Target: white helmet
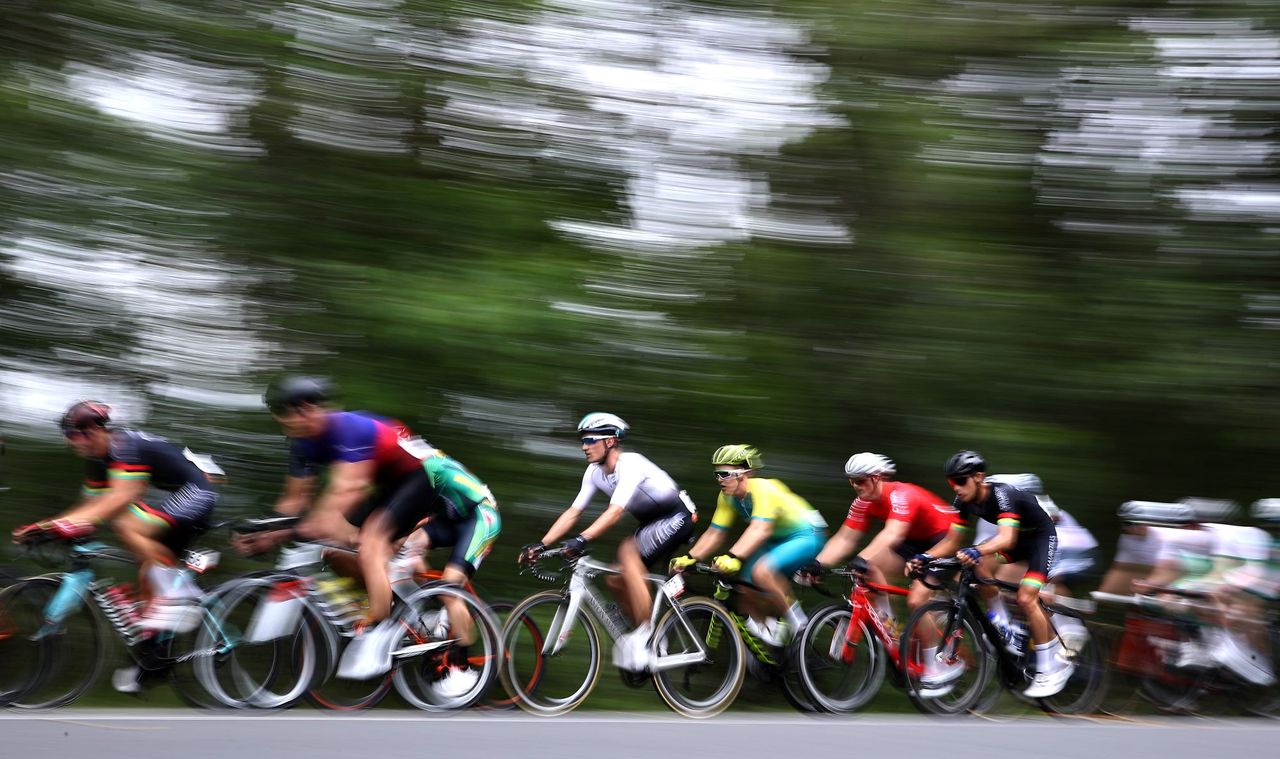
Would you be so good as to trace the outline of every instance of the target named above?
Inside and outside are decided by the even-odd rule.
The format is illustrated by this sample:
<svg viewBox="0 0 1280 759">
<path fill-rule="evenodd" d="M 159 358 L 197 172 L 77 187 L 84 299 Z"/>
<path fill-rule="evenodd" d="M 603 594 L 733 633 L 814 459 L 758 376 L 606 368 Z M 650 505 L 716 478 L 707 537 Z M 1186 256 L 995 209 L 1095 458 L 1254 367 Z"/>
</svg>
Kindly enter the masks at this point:
<svg viewBox="0 0 1280 759">
<path fill-rule="evenodd" d="M 579 423 L 577 429 L 580 434 L 597 434 L 617 437 L 619 440 L 624 439 L 629 428 L 628 424 L 618 416 L 610 413 L 600 412 L 592 412 L 583 417 Z"/>
<path fill-rule="evenodd" d="M 1240 508 L 1235 501 L 1228 499 L 1215 499 L 1199 497 L 1187 497 L 1180 500 L 1180 503 L 1190 507 L 1195 513 L 1197 522 L 1215 523 L 1236 521 L 1239 517 Z"/>
<path fill-rule="evenodd" d="M 869 452 L 863 452 L 851 456 L 846 463 L 844 469 L 846 476 L 851 478 L 858 477 L 892 474 L 896 473 L 896 467 L 893 461 L 882 455 Z"/>
<path fill-rule="evenodd" d="M 986 479 L 987 483 L 1003 483 L 1012 487 L 1035 494 L 1044 494 L 1043 485 L 1038 475 L 1031 473 L 1022 473 L 1018 474 L 996 474 L 988 475 Z"/>
<path fill-rule="evenodd" d="M 1042 494 L 1034 494 L 1039 505 L 1046 513 L 1052 521 L 1058 521 L 1062 510 L 1057 505 L 1050 496 Z"/>
<path fill-rule="evenodd" d="M 1280 498 L 1269 498 L 1256 501 L 1252 506 L 1252 514 L 1254 518 L 1260 521 L 1270 523 L 1280 523 Z"/>
<path fill-rule="evenodd" d="M 1183 503 L 1173 503 L 1142 501 L 1127 501 L 1121 505 L 1118 515 L 1123 522 L 1161 526 L 1181 526 L 1197 522 L 1197 516 L 1193 508 Z"/>
</svg>

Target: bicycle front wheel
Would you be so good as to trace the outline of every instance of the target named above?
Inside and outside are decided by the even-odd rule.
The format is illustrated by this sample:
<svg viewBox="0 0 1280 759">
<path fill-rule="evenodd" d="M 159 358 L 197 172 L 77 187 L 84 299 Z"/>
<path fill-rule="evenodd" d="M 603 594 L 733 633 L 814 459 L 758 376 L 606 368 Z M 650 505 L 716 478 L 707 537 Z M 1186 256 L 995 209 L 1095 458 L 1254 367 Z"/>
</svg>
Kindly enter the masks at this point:
<svg viewBox="0 0 1280 759">
<path fill-rule="evenodd" d="M 964 712 L 971 708 L 982 694 L 991 675 L 991 664 L 979 627 L 967 612 L 957 609 L 951 601 L 936 600 L 918 608 L 908 621 L 900 640 L 900 664 L 908 698 L 923 714 L 950 715 Z"/>
<path fill-rule="evenodd" d="M 569 712 L 585 700 L 597 682 L 601 667 L 600 639 L 595 627 L 581 608 L 570 626 L 564 623 L 569 601 L 559 591 L 543 591 L 527 598 L 510 612 L 502 632 L 505 655 L 499 674 L 503 685 L 524 711 L 543 716 L 552 716 Z"/>
<path fill-rule="evenodd" d="M 278 606 L 289 597 L 281 594 L 281 578 L 250 578 L 232 581 L 213 591 L 208 614 L 196 637 L 196 648 L 205 653 L 192 661 L 195 676 L 200 684 L 218 703 L 229 707 L 275 709 L 293 706 L 332 669 L 330 642 L 323 618 L 302 598 L 293 598 L 287 602 L 296 605 L 293 612 L 283 613 Z"/>
<path fill-rule="evenodd" d="M 745 675 L 746 649 L 732 618 L 721 604 L 708 598 L 690 598 L 679 602 L 679 609 L 671 609 L 660 620 L 656 629 L 653 648 L 656 655 L 654 682 L 659 694 L 673 710 L 686 716 L 700 718 L 714 716 L 732 704 L 741 689 Z M 665 664 L 664 660 L 674 662 L 679 657 L 687 657 L 691 661 L 673 666 Z"/>
<path fill-rule="evenodd" d="M 391 652 L 395 666 L 393 680 L 397 692 L 411 705 L 426 711 L 449 711 L 467 708 L 480 700 L 496 679 L 502 658 L 502 639 L 496 619 L 486 606 L 470 593 L 456 586 L 437 583 L 420 588 L 400 606 L 395 617 L 403 631 L 401 641 Z"/>
<path fill-rule="evenodd" d="M 85 599 L 78 603 L 56 624 L 47 621 L 44 612 L 62 584 L 62 575 L 29 578 L 6 588 L 0 596 L 0 700 L 12 708 L 40 709 L 64 706 L 78 699 L 95 684 L 107 660 L 108 630 L 104 619 L 94 609 L 92 600 Z"/>
<path fill-rule="evenodd" d="M 797 645 L 795 661 L 801 683 L 809 697 L 822 711 L 833 713 L 851 713 L 863 708 L 878 692 L 884 679 L 886 652 L 875 634 L 862 619 L 853 621 L 852 611 L 847 604 L 826 606 L 812 615 Z"/>
</svg>

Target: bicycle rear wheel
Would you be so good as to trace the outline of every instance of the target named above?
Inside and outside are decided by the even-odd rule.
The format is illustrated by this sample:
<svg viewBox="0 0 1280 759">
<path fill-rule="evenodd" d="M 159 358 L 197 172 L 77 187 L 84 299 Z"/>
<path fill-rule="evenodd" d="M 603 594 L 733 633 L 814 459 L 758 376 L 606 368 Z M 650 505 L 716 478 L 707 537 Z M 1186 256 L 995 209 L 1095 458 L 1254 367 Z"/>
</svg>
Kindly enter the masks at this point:
<svg viewBox="0 0 1280 759">
<path fill-rule="evenodd" d="M 601 667 L 601 655 L 599 634 L 583 609 L 579 611 L 571 627 L 562 625 L 568 604 L 567 598 L 558 591 L 543 591 L 528 597 L 511 611 L 502 632 L 505 655 L 500 671 L 502 684 L 523 710 L 543 716 L 552 716 L 569 712 L 585 700 L 597 682 Z"/>
<path fill-rule="evenodd" d="M 1094 632 L 1074 651 L 1064 648 L 1064 652 L 1075 665 L 1075 669 L 1061 692 L 1049 697 L 1038 700 L 1040 705 L 1047 712 L 1064 715 L 1089 713 L 1097 710 L 1105 694 L 1107 679 L 1106 660 L 1099 637 Z"/>
<path fill-rule="evenodd" d="M 851 713 L 863 708 L 878 692 L 884 679 L 886 652 L 873 631 L 860 619 L 851 630 L 852 611 L 847 604 L 835 604 L 819 609 L 812 615 L 799 640 L 794 659 L 801 683 L 809 697 L 820 710 L 832 713 Z"/>
<path fill-rule="evenodd" d="M 56 625 L 46 624 L 44 611 L 62 584 L 62 575 L 29 578 L 6 588 L 0 598 L 3 609 L 0 630 L 0 692 L 10 708 L 31 709 L 53 708 L 70 704 L 93 687 L 106 663 L 109 631 L 105 620 L 96 611 L 91 600 L 83 599 Z"/>
<path fill-rule="evenodd" d="M 913 705 L 923 713 L 938 715 L 950 715 L 965 712 L 974 705 L 983 692 L 991 675 L 991 664 L 979 627 L 967 612 L 958 611 L 952 601 L 936 600 L 918 608 L 908 621 L 900 640 L 900 660 L 906 692 Z M 937 674 L 952 668 L 960 668 L 942 685 Z"/>
<path fill-rule="evenodd" d="M 658 667 L 654 674 L 655 687 L 666 703 L 674 710 L 686 716 L 700 718 L 714 716 L 732 704 L 742 687 L 745 674 L 745 646 L 731 617 L 722 605 L 711 599 L 694 597 L 679 601 L 679 613 L 674 609 L 666 612 L 656 627 L 653 647 L 658 659 Z M 699 661 L 671 668 L 662 667 L 662 658 L 698 654 L 704 652 Z"/>
<path fill-rule="evenodd" d="M 249 578 L 230 581 L 212 592 L 215 597 L 210 603 L 210 615 L 197 633 L 195 647 L 207 653 L 193 660 L 193 669 L 198 682 L 218 703 L 229 707 L 275 709 L 293 706 L 313 687 L 332 670 L 334 660 L 325 620 L 301 597 L 289 602 L 297 605 L 297 616 L 273 631 L 262 621 L 278 612 L 269 605 L 280 603 L 279 578 Z"/>
<path fill-rule="evenodd" d="M 395 617 L 402 627 L 403 633 L 400 643 L 391 653 L 396 664 L 393 675 L 394 686 L 403 699 L 415 707 L 427 711 L 450 711 L 464 709 L 478 702 L 496 679 L 502 658 L 502 643 L 498 623 L 486 606 L 470 593 L 456 586 L 436 582 L 419 589 L 400 606 Z"/>
</svg>

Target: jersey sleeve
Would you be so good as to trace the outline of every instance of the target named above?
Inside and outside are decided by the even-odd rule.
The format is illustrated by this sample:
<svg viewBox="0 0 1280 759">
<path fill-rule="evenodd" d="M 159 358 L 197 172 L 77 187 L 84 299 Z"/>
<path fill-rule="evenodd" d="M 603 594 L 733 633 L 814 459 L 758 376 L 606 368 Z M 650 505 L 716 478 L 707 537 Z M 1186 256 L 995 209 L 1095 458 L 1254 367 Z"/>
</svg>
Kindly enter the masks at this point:
<svg viewBox="0 0 1280 759">
<path fill-rule="evenodd" d="M 869 503 L 860 498 L 854 500 L 851 504 L 843 524 L 844 526 L 857 531 L 865 531 L 867 526 L 868 520 L 867 521 Z"/>
<path fill-rule="evenodd" d="M 952 503 L 952 507 L 955 511 L 955 516 L 951 526 L 955 530 L 959 531 L 964 534 L 968 534 L 973 531 L 972 516 L 969 511 L 965 502 L 956 496 Z"/>
<path fill-rule="evenodd" d="M 885 517 L 886 522 L 892 520 L 913 523 L 920 508 L 925 505 L 919 495 L 909 488 L 899 487 L 891 491 L 888 495 L 888 506 Z"/>
<path fill-rule="evenodd" d="M 625 509 L 631 502 L 632 498 L 643 481 L 645 476 L 643 469 L 636 461 L 624 455 L 619 457 L 616 469 L 617 477 L 617 484 L 610 500 L 610 506 L 619 506 Z"/>
<path fill-rule="evenodd" d="M 334 460 L 349 463 L 359 463 L 376 457 L 380 424 L 373 419 L 352 413 L 335 415 L 335 429 L 332 438 Z"/>
<path fill-rule="evenodd" d="M 734 511 L 727 495 L 720 493 L 717 499 L 717 503 L 712 520 L 711 526 L 720 529 L 725 529 L 731 526 L 735 520 Z"/>
<path fill-rule="evenodd" d="M 86 497 L 92 497 L 104 494 L 110 487 L 107 465 L 103 460 L 94 459 L 86 462 L 84 482 L 82 488 L 82 494 Z"/>
<path fill-rule="evenodd" d="M 582 480 L 580 490 L 571 505 L 572 509 L 582 510 L 589 504 L 596 491 L 596 487 L 592 481 L 592 468 L 588 467 L 585 471 Z"/>
<path fill-rule="evenodd" d="M 309 478 L 318 475 L 318 463 L 309 455 L 304 440 L 290 440 L 288 460 L 288 476 L 298 478 Z"/>
<path fill-rule="evenodd" d="M 1012 527 L 1016 529 L 1020 527 L 1024 518 L 1022 505 L 1011 495 L 1006 488 L 995 485 L 995 496 L 998 510 L 996 523 L 998 527 Z"/>
</svg>

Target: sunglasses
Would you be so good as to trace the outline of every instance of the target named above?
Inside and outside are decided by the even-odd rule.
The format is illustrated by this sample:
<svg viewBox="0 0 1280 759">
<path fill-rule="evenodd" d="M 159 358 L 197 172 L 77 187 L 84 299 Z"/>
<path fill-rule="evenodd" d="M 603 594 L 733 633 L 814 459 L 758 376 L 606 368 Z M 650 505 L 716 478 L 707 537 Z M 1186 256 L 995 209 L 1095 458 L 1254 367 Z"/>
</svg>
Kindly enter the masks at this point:
<svg viewBox="0 0 1280 759">
<path fill-rule="evenodd" d="M 588 445 L 592 445 L 612 438 L 615 436 L 598 436 L 590 435 L 581 437 L 581 443 Z"/>
<path fill-rule="evenodd" d="M 957 487 L 963 487 L 970 479 L 972 475 L 964 475 L 948 478 L 948 482 Z"/>
<path fill-rule="evenodd" d="M 718 470 L 713 473 L 716 480 L 719 481 L 723 481 L 741 476 L 750 470 L 744 469 L 739 469 L 737 470 Z"/>
<path fill-rule="evenodd" d="M 848 480 L 851 485 L 860 487 L 870 481 L 871 477 L 863 476 L 865 477 L 849 477 Z"/>
</svg>

